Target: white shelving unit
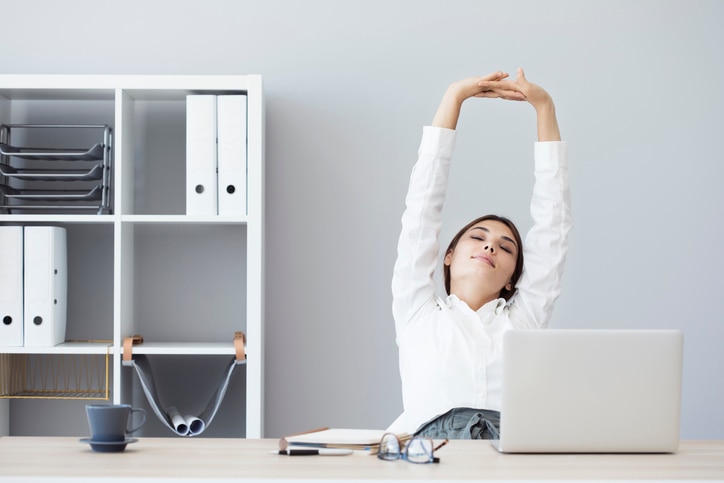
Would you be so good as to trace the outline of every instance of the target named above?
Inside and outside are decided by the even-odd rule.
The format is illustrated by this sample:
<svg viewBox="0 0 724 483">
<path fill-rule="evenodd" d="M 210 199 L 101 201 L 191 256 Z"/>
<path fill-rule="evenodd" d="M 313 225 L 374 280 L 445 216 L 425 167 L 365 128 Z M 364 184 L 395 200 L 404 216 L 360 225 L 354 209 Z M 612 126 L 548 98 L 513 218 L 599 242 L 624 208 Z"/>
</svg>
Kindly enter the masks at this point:
<svg viewBox="0 0 724 483">
<path fill-rule="evenodd" d="M 234 356 L 233 333 L 241 329 L 246 335 L 247 364 L 240 367 L 243 388 L 240 406 L 226 413 L 227 421 L 214 423 L 234 430 L 229 436 L 260 438 L 263 434 L 263 349 L 264 145 L 262 80 L 260 76 L 134 76 L 0 75 L 0 123 L 102 123 L 112 126 L 112 150 L 111 214 L 0 213 L 0 225 L 54 225 L 66 227 L 68 239 L 68 313 L 66 343 L 52 348 L 3 347 L 0 340 L 0 354 L 111 354 L 111 398 L 114 403 L 143 401 L 133 371 L 121 364 L 123 338 L 136 334 L 144 336 L 144 343 L 134 347 L 134 353 L 151 354 L 193 364 L 196 358 Z M 185 103 L 187 94 L 247 94 L 247 182 L 247 214 L 235 216 L 187 216 L 185 206 Z M 19 399 L 0 399 L 0 435 L 66 434 L 62 421 L 67 418 L 86 432 L 83 404 L 67 404 L 50 400 L 41 402 Z M 33 415 L 39 411 L 52 412 L 58 427 L 40 428 Z M 189 373 L 188 388 L 196 387 Z"/>
</svg>

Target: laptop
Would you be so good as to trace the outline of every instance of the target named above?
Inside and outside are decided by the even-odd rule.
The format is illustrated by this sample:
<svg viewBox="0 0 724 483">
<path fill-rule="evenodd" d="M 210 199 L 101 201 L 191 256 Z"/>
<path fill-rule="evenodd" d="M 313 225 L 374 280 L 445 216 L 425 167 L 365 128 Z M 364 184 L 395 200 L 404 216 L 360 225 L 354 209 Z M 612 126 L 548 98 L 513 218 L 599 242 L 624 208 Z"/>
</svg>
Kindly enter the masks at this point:
<svg viewBox="0 0 724 483">
<path fill-rule="evenodd" d="M 677 330 L 551 330 L 512 330 L 503 335 L 503 368 L 500 440 L 493 441 L 493 445 L 502 453 L 676 453 L 679 442 L 683 347 L 683 334 Z"/>
</svg>

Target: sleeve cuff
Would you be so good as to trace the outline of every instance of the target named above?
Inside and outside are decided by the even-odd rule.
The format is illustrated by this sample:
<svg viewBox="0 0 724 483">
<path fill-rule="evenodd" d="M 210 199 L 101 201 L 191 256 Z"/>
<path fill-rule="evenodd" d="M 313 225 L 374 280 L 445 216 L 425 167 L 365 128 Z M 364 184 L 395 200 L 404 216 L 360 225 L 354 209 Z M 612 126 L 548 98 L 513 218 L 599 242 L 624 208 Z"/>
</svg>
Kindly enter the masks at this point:
<svg viewBox="0 0 724 483">
<path fill-rule="evenodd" d="M 456 131 L 451 129 L 429 126 L 423 126 L 423 135 L 418 154 L 432 154 L 447 159 L 451 158 L 454 150 L 456 138 Z"/>
</svg>

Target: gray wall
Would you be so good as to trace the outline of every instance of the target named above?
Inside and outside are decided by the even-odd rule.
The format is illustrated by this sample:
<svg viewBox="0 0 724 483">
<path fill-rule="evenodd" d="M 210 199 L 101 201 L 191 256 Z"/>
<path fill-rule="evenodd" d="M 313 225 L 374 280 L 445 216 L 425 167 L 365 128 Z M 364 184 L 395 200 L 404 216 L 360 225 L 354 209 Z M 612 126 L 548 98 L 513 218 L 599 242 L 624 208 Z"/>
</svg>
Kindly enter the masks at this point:
<svg viewBox="0 0 724 483">
<path fill-rule="evenodd" d="M 526 0 L 497 2 L 479 0 L 241 1 L 68 0 L 64 2 L 0 0 L 4 21 L 0 55 L 0 73 L 264 74 L 266 101 L 267 177 L 266 436 L 273 437 L 318 426 L 385 427 L 402 410 L 389 285 L 405 191 L 423 125 L 429 122 L 447 84 L 464 76 L 525 67 L 529 79 L 546 87 L 556 100 L 563 135 L 569 142 L 575 221 L 563 294 L 554 315 L 555 328 L 682 328 L 686 337 L 682 432 L 684 438 L 724 438 L 724 296 L 724 255 L 721 135 L 724 131 L 723 2 L 655 0 L 551 1 Z M 486 211 L 507 214 L 527 230 L 535 120 L 530 105 L 478 100 L 464 106 L 442 237 L 445 241 L 467 220 Z"/>
</svg>

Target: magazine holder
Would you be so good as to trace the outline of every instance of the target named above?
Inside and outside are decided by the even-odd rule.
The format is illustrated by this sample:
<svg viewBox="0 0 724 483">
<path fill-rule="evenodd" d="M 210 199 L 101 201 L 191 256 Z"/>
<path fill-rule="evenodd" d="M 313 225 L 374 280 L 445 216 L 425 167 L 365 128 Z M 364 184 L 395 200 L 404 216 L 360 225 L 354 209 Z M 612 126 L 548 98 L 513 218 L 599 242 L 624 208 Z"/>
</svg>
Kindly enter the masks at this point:
<svg viewBox="0 0 724 483">
<path fill-rule="evenodd" d="M 226 393 L 232 373 L 237 366 L 246 363 L 245 344 L 245 337 L 243 332 L 235 332 L 234 339 L 235 356 L 230 361 L 220 376 L 215 389 L 203 411 L 197 415 L 182 414 L 176 406 L 170 405 L 165 406 L 156 385 L 150 361 L 146 354 L 132 354 L 133 345 L 143 344 L 143 336 L 135 335 L 124 339 L 123 348 L 122 364 L 135 369 L 144 392 L 154 412 L 161 422 L 176 434 L 183 436 L 195 436 L 201 434 L 211 422 L 216 414 Z"/>
</svg>

